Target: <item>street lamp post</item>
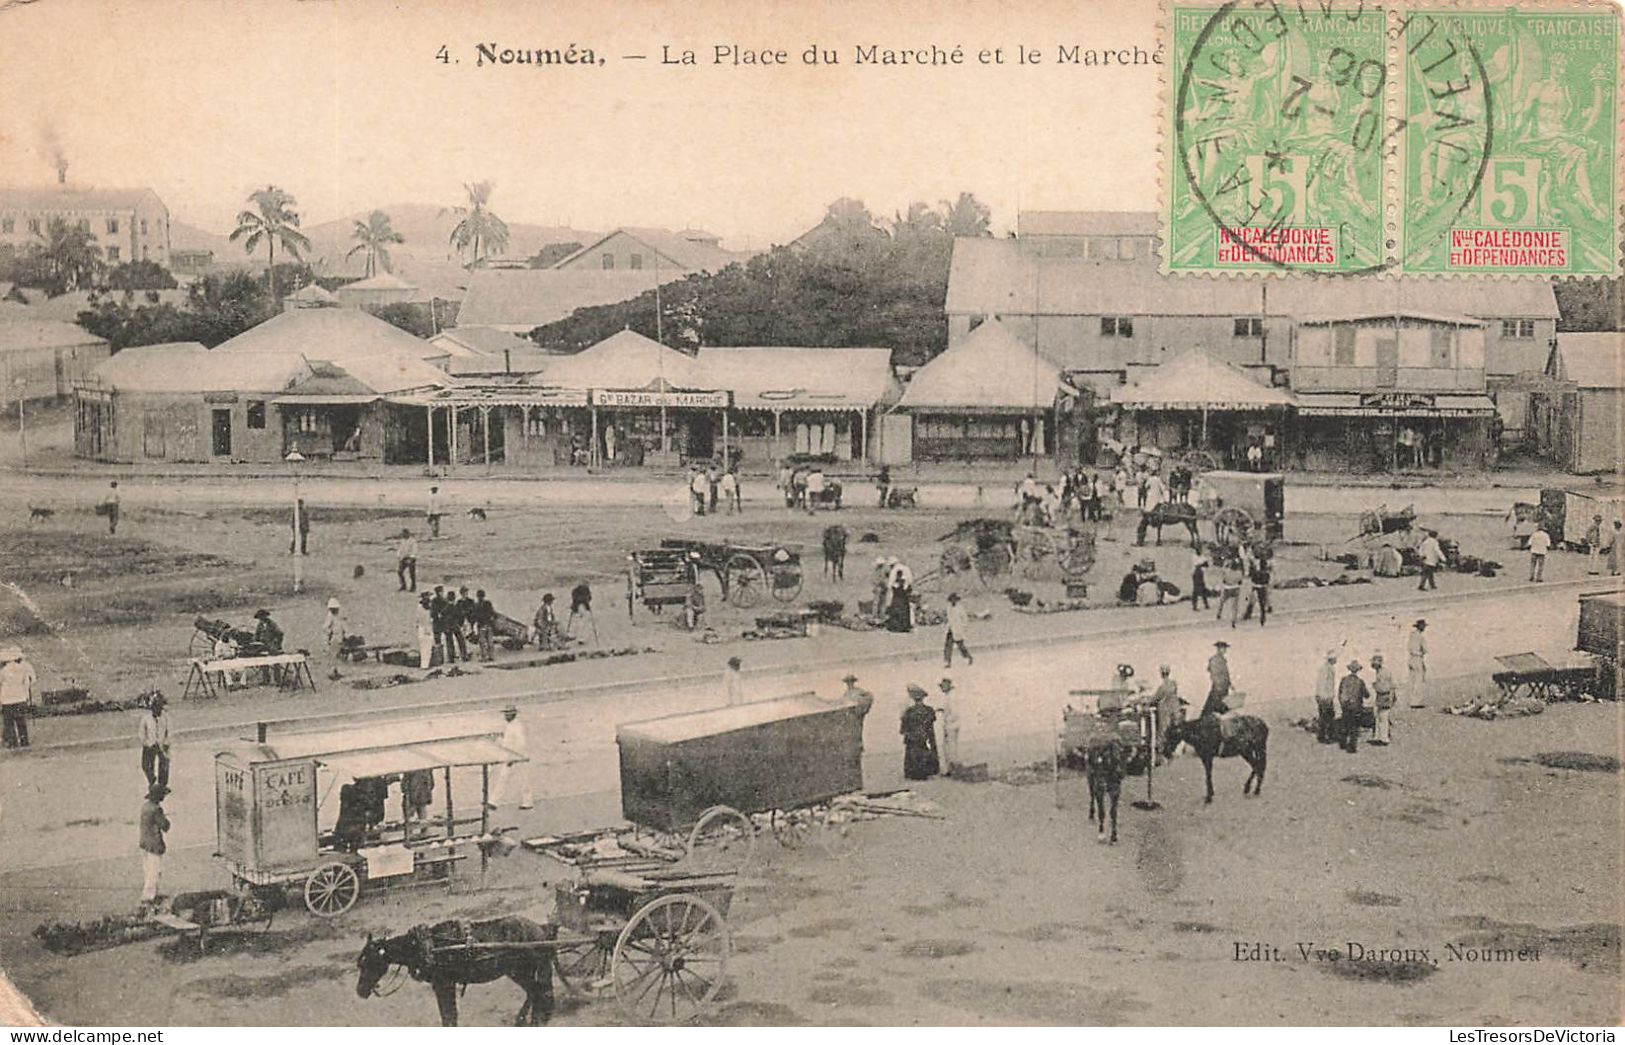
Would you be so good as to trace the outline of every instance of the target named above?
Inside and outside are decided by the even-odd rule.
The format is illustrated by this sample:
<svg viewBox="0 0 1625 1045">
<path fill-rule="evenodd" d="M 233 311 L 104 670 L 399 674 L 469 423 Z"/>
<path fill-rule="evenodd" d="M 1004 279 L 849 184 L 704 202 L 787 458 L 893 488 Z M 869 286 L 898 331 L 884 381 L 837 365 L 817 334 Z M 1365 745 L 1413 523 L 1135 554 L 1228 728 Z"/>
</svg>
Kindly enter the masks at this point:
<svg viewBox="0 0 1625 1045">
<path fill-rule="evenodd" d="M 27 450 L 24 406 L 26 397 L 26 389 L 27 383 L 25 377 L 19 376 L 13 380 L 13 385 L 16 390 L 18 418 L 18 426 L 20 453 L 20 463 L 23 468 L 27 468 Z"/>
<path fill-rule="evenodd" d="M 303 507 L 301 498 L 298 467 L 306 458 L 295 448 L 286 455 L 285 460 L 290 466 L 293 480 L 294 502 L 292 544 L 293 574 L 293 591 L 297 594 L 304 591 L 304 561 L 305 549 L 301 536 Z"/>
</svg>

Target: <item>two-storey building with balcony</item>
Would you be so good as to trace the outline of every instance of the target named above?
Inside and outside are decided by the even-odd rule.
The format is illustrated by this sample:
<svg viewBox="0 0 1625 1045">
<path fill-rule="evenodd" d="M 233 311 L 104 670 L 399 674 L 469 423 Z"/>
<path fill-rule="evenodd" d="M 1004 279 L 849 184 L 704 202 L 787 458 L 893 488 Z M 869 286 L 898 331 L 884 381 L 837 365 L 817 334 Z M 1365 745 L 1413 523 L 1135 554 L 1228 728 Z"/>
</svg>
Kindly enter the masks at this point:
<svg viewBox="0 0 1625 1045">
<path fill-rule="evenodd" d="M 1541 365 L 1554 335 L 1558 309 L 1549 283 L 1534 281 L 1434 280 L 1298 275 L 1246 279 L 1163 275 L 1158 268 L 1155 214 L 1128 212 L 1025 212 L 1013 238 L 956 239 L 946 303 L 950 349 L 991 318 L 1061 369 L 1068 384 L 1093 400 L 1071 414 L 1078 430 L 1056 436 L 1064 457 L 1087 459 L 1102 438 L 1178 450 L 1200 446 L 1230 465 L 1239 464 L 1251 445 L 1263 446 L 1271 467 L 1377 470 L 1475 467 L 1494 453 L 1495 394 L 1512 375 Z M 1197 358 L 1235 394 L 1237 376 L 1291 394 L 1288 406 L 1271 397 L 1233 394 L 1157 407 L 1157 372 L 1178 359 L 1188 372 Z M 1182 370 L 1172 385 L 1191 385 L 1191 375 Z"/>
</svg>

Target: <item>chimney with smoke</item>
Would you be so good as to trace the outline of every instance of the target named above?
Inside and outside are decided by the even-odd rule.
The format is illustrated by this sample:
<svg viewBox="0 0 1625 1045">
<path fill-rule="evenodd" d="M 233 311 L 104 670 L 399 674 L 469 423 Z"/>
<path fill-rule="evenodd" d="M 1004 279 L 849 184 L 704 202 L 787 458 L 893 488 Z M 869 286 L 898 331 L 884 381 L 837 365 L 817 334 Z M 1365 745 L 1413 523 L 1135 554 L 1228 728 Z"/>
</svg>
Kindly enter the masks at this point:
<svg viewBox="0 0 1625 1045">
<path fill-rule="evenodd" d="M 39 150 L 42 156 L 49 159 L 56 171 L 59 186 L 65 185 L 68 163 L 62 143 L 54 126 L 48 121 L 40 124 L 38 132 L 39 136 Z"/>
<path fill-rule="evenodd" d="M 55 163 L 57 175 L 59 185 L 65 185 L 68 166 L 67 162 L 64 157 L 58 156 Z"/>
</svg>

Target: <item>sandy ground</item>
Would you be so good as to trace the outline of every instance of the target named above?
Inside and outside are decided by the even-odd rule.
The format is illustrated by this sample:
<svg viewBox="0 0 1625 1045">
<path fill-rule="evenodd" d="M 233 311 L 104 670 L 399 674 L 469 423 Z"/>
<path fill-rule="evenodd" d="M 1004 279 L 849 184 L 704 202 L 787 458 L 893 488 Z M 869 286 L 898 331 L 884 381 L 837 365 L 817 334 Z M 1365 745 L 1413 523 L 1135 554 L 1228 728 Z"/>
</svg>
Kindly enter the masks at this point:
<svg viewBox="0 0 1625 1045">
<path fill-rule="evenodd" d="M 1199 762 L 1180 756 L 1156 780 L 1161 811 L 1131 809 L 1144 780 L 1126 783 L 1119 845 L 1098 846 L 1084 816 L 1082 783 L 1036 772 L 1025 785 L 931 781 L 920 787 L 948 820 L 878 820 L 859 825 L 865 848 L 844 862 L 810 850 L 783 853 L 764 837 L 765 865 L 737 891 L 729 917 L 736 947 L 730 985 L 713 1021 L 723 1024 L 1614 1024 L 1620 1019 L 1619 775 L 1543 767 L 1540 755 L 1576 751 L 1617 757 L 1621 722 L 1617 705 L 1557 705 L 1539 717 L 1490 723 L 1412 711 L 1403 717 L 1396 746 L 1344 755 L 1272 714 L 1270 777 L 1261 798 L 1242 798 L 1240 762 L 1216 765 L 1217 801 L 1201 805 Z M 7 969 L 50 1018 L 81 1024 L 433 1024 L 431 993 L 413 983 L 389 998 L 363 1001 L 354 996 L 354 959 L 364 933 L 452 915 L 548 914 L 555 865 L 521 851 L 493 864 L 482 889 L 476 867 L 462 871 L 453 888 L 370 895 L 345 918 L 324 923 L 297 911 L 280 916 L 268 934 L 218 942 L 218 951 L 199 961 L 176 942 L 146 942 L 68 959 L 47 953 L 25 935 L 38 920 L 84 910 L 111 878 L 133 879 L 134 861 L 125 857 L 6 876 L 7 916 L 0 940 Z M 545 804 L 543 815 L 559 830 L 614 819 L 615 793 L 599 791 Z M 508 1021 L 521 997 L 506 984 L 470 987 L 463 1003 L 465 1024 Z M 1350 947 L 1427 949 L 1396 964 L 1300 957 L 1299 948 L 1347 952 Z M 562 1008 L 560 1025 L 618 1023 L 617 1009 L 606 1001 Z M 1446 947 L 1525 949 L 1530 961 L 1485 963 L 1456 958 Z M 168 873 L 177 883 L 209 875 L 207 852 L 185 851 Z M 895 751 L 870 758 L 869 780 L 895 780 Z M 1237 946 L 1280 948 L 1281 961 L 1237 961 Z"/>
<path fill-rule="evenodd" d="M 1118 846 L 1095 845 L 1077 780 L 1055 787 L 1044 770 L 1011 783 L 923 785 L 948 821 L 881 820 L 860 825 L 867 846 L 850 861 L 777 851 L 733 901 L 736 958 L 720 1024 L 1613 1023 L 1619 1021 L 1620 794 L 1618 773 L 1547 768 L 1538 757 L 1562 751 L 1619 757 L 1622 725 L 1617 705 L 1558 705 L 1539 717 L 1490 723 L 1407 710 L 1394 747 L 1344 755 L 1295 728 L 1309 669 L 1354 604 L 1414 598 L 1414 579 L 1276 593 L 1286 618 L 1237 650 L 1237 665 L 1274 732 L 1264 797 L 1243 799 L 1239 762 L 1216 765 L 1217 802 L 1200 805 L 1200 764 L 1183 756 L 1156 779 L 1160 812 L 1129 809 L 1144 781 L 1127 783 Z M 86 792 L 81 780 L 134 771 L 129 752 L 39 753 L 0 764 L 12 811 L 0 849 L 0 961 L 49 1018 L 87 1024 L 427 1024 L 436 1021 L 430 992 L 413 984 L 387 999 L 362 1002 L 353 992 L 354 958 L 364 933 L 453 915 L 548 914 L 554 866 L 525 852 L 460 874 L 453 888 L 374 895 L 336 923 L 288 913 L 264 936 L 246 937 L 199 961 L 175 944 L 148 942 L 72 958 L 50 955 L 26 934 L 43 919 L 84 919 L 125 909 L 139 874 L 129 846 L 133 809 Z M 675 533 L 803 542 L 808 558 L 807 598 L 859 599 L 876 550 L 934 563 L 938 537 L 969 512 L 793 514 L 778 510 L 695 520 L 678 511 L 561 505 L 496 510 L 485 524 L 454 516 L 442 541 L 425 543 L 419 581 L 486 586 L 504 612 L 527 618 L 540 594 L 587 578 L 599 593 L 600 645 L 657 648 L 635 657 L 362 692 L 346 684 L 384 669 L 352 669 L 311 698 L 250 689 L 175 711 L 189 725 L 478 695 L 496 689 L 713 670 L 734 651 L 765 670 L 757 689 L 802 683 L 777 660 L 818 660 L 820 690 L 841 673 L 841 652 L 893 658 L 868 733 L 870 788 L 899 786 L 896 674 L 934 671 L 928 649 L 938 632 L 841 634 L 757 644 L 736 637 L 757 611 L 717 610 L 712 622 L 726 643 L 708 647 L 642 610 L 629 622 L 622 597 L 624 551 Z M 318 503 L 305 597 L 288 594 L 286 515 L 276 509 L 132 506 L 113 540 L 94 517 L 71 512 L 34 526 L 8 514 L 0 625 L 22 635 L 50 687 L 72 677 L 111 697 L 159 686 L 176 694 L 196 612 L 245 621 L 258 604 L 274 609 L 294 644 L 317 648 L 322 602 L 337 592 L 351 628 L 375 642 L 408 638 L 408 596 L 396 594 L 389 533 L 422 520 L 408 509 L 343 510 Z M 999 769 L 1048 758 L 1043 731 L 1065 673 L 1093 686 L 1120 655 L 1146 666 L 1168 656 L 1192 692 L 1209 636 L 1186 607 L 1107 609 L 1125 564 L 1152 554 L 1183 588 L 1190 556 L 1182 540 L 1136 550 L 1119 524 L 1101 543 L 1090 611 L 1035 617 L 1014 613 L 997 589 L 965 582 L 981 646 L 1120 627 L 1202 629 L 1175 649 L 1162 632 L 1046 646 L 1002 710 L 1010 661 L 991 653 L 961 678 L 982 703 L 967 719 L 966 747 Z M 1443 576 L 1445 596 L 1504 593 L 1505 601 L 1441 603 L 1435 616 L 1450 646 L 1447 672 L 1474 673 L 1435 700 L 1482 689 L 1491 653 L 1512 651 L 1525 612 L 1529 645 L 1557 657 L 1572 637 L 1572 589 L 1520 595 L 1525 557 L 1509 550 L 1500 518 L 1474 514 L 1426 518 L 1473 553 L 1509 563 L 1500 579 Z M 528 825 L 552 832 L 615 822 L 619 813 L 610 725 L 705 697 L 659 693 L 592 697 L 537 710 L 543 770 L 558 780 Z M 207 796 L 189 796 L 165 890 L 219 886 Z M 1336 574 L 1320 557 L 1353 532 L 1349 515 L 1293 516 L 1276 576 Z M 853 546 L 845 584 L 818 578 L 818 531 L 835 522 L 882 540 Z M 128 734 L 122 715 L 37 721 L 44 742 Z M 1346 950 L 1425 947 L 1433 961 L 1393 965 L 1301 958 L 1299 948 Z M 499 1024 L 518 1008 L 516 987 L 470 987 L 464 1022 Z M 1538 960 L 1511 963 L 1452 961 L 1444 945 L 1538 949 Z M 1416 613 L 1361 610 L 1359 652 Z M 209 747 L 202 741 L 177 754 L 177 779 L 206 779 Z M 562 1009 L 562 1024 L 615 1023 L 615 1007 L 603 1002 Z M 1556 554 L 1547 573 L 1554 583 L 1584 577 L 1582 557 Z M 1041 573 L 1010 581 L 1047 599 L 1060 595 L 1055 577 Z M 1237 945 L 1281 949 L 1281 961 L 1237 961 Z M 1471 633 L 1475 612 L 1493 616 L 1496 635 Z"/>
</svg>

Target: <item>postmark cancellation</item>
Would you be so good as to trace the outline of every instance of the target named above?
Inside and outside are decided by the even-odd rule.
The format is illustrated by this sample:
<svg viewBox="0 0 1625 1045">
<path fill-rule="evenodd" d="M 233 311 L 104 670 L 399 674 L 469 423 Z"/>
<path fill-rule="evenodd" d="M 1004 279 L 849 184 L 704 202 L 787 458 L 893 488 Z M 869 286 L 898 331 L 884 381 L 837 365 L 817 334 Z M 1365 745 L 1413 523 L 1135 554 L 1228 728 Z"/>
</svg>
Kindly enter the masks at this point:
<svg viewBox="0 0 1625 1045">
<path fill-rule="evenodd" d="M 1162 265 L 1169 274 L 1302 273 L 1564 277 L 1611 276 L 1620 273 L 1620 10 L 1614 4 L 1539 3 L 1497 8 L 1443 3 L 1300 2 L 1174 0 L 1165 6 L 1161 33 L 1169 55 L 1162 103 Z"/>
</svg>

